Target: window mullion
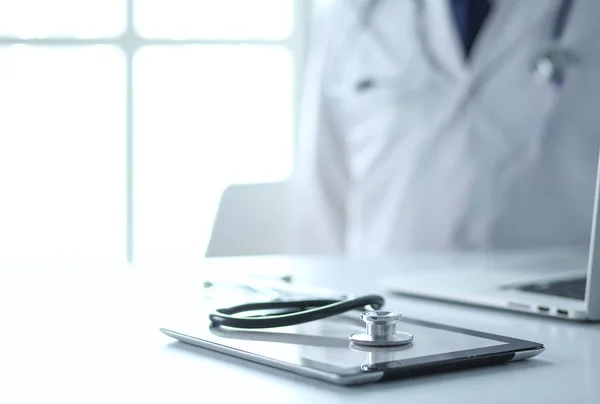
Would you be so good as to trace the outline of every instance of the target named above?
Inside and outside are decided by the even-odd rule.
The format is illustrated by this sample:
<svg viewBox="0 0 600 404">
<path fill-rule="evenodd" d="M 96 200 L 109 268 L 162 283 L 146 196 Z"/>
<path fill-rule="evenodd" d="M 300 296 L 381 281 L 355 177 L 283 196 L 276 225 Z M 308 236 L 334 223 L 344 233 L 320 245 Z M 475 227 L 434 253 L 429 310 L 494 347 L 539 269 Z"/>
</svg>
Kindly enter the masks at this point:
<svg viewBox="0 0 600 404">
<path fill-rule="evenodd" d="M 292 116 L 294 144 L 296 137 L 297 116 L 299 109 L 299 102 L 304 63 L 304 46 L 305 23 L 307 9 L 304 0 L 294 0 L 295 16 L 294 30 L 289 37 L 280 40 L 258 39 L 219 39 L 197 38 L 182 39 L 172 38 L 157 38 L 143 37 L 138 34 L 134 26 L 135 7 L 135 0 L 126 0 L 127 13 L 125 30 L 119 36 L 100 38 L 55 37 L 23 38 L 5 35 L 0 37 L 0 46 L 17 45 L 27 45 L 45 47 L 83 47 L 99 45 L 113 46 L 122 50 L 125 56 L 126 79 L 124 92 L 126 109 L 125 114 L 125 150 L 126 200 L 124 201 L 126 214 L 126 223 L 123 224 L 126 232 L 126 258 L 128 263 L 132 263 L 136 257 L 134 246 L 135 215 L 134 208 L 135 186 L 134 182 L 135 152 L 135 144 L 134 140 L 135 130 L 134 68 L 133 64 L 135 55 L 140 48 L 148 46 L 158 46 L 173 47 L 189 45 L 213 45 L 234 46 L 238 45 L 275 46 L 287 49 L 292 56 L 294 73 L 293 78 L 293 84 L 294 112 Z"/>
</svg>

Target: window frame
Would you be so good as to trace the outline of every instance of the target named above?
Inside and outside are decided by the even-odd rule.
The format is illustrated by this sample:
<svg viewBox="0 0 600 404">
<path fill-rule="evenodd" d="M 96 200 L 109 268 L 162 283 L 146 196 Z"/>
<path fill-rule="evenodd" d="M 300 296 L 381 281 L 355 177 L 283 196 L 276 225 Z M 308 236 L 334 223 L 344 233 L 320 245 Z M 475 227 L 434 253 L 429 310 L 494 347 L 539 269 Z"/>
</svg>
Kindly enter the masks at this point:
<svg viewBox="0 0 600 404">
<path fill-rule="evenodd" d="M 125 28 L 121 35 L 115 37 L 97 38 L 52 37 L 42 38 L 23 38 L 0 35 L 0 46 L 19 45 L 26 45 L 50 47 L 57 47 L 107 45 L 115 46 L 123 51 L 125 56 L 126 76 L 126 149 L 126 221 L 125 225 L 126 237 L 126 257 L 127 263 L 131 263 L 135 260 L 134 241 L 134 222 L 135 218 L 134 205 L 134 136 L 135 132 L 134 123 L 134 116 L 133 61 L 136 54 L 141 48 L 148 46 L 221 45 L 270 45 L 281 46 L 289 50 L 293 61 L 293 90 L 294 94 L 292 143 L 296 146 L 297 142 L 303 78 L 308 45 L 308 34 L 310 26 L 310 18 L 313 7 L 313 0 L 293 0 L 294 22 L 293 30 L 287 38 L 280 40 L 246 39 L 206 39 L 200 38 L 188 39 L 166 38 L 146 38 L 136 33 L 134 20 L 135 10 L 135 0 L 125 0 L 126 12 L 126 19 Z"/>
</svg>

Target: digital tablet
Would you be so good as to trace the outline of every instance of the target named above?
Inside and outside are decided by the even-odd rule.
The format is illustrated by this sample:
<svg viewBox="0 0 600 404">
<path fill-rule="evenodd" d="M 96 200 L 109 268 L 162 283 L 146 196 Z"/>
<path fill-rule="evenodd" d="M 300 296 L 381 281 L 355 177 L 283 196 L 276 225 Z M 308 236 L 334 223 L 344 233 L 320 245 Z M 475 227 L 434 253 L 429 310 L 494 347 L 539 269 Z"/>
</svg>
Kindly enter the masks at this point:
<svg viewBox="0 0 600 404">
<path fill-rule="evenodd" d="M 260 330 L 245 330 L 211 326 L 206 311 L 205 315 L 189 317 L 184 321 L 172 322 L 172 327 L 160 329 L 163 333 L 184 343 L 234 356 L 283 370 L 341 385 L 352 385 L 376 382 L 392 379 L 499 364 L 532 358 L 544 351 L 544 346 L 539 343 L 403 317 L 397 326 L 398 331 L 411 333 L 415 339 L 407 346 L 383 348 L 358 347 L 350 343 L 349 334 L 365 331 L 365 327 L 356 311 L 326 319 L 295 326 Z"/>
</svg>

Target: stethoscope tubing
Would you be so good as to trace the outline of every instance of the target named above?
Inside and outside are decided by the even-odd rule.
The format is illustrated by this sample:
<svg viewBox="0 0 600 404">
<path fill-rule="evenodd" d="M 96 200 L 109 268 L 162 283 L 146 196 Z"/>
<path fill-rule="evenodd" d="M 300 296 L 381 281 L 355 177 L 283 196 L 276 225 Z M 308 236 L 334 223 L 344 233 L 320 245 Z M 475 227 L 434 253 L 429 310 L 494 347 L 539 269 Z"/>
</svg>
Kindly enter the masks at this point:
<svg viewBox="0 0 600 404">
<path fill-rule="evenodd" d="M 225 326 L 234 328 L 253 329 L 274 328 L 301 324 L 319 320 L 344 313 L 356 309 L 366 311 L 377 310 L 384 306 L 385 300 L 381 295 L 368 295 L 350 299 L 341 300 L 329 299 L 322 299 L 287 301 L 277 301 L 249 303 L 226 308 L 217 309 L 208 316 L 213 326 Z M 263 310 L 279 310 L 281 309 L 291 310 L 291 312 L 283 314 L 269 314 L 254 316 L 235 316 L 241 313 Z"/>
</svg>

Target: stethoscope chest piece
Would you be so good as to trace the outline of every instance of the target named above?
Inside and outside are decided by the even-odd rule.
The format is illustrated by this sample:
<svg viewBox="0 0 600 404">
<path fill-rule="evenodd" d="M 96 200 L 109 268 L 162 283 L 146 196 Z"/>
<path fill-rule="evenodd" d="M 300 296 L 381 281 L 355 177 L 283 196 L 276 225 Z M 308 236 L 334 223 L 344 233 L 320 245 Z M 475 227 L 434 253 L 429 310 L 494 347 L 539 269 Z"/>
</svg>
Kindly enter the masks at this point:
<svg viewBox="0 0 600 404">
<path fill-rule="evenodd" d="M 575 54 L 567 50 L 561 49 L 552 49 L 538 57 L 534 64 L 534 71 L 540 82 L 549 82 L 560 85 L 564 82 L 567 69 L 569 69 L 573 64 L 577 64 L 579 60 Z"/>
<path fill-rule="evenodd" d="M 397 312 L 379 311 L 363 312 L 360 317 L 366 324 L 366 333 L 355 333 L 350 336 L 350 341 L 354 344 L 363 346 L 382 347 L 388 347 L 405 345 L 413 342 L 413 337 L 410 333 L 396 332 L 396 323 L 401 319 L 401 314 Z"/>
</svg>

